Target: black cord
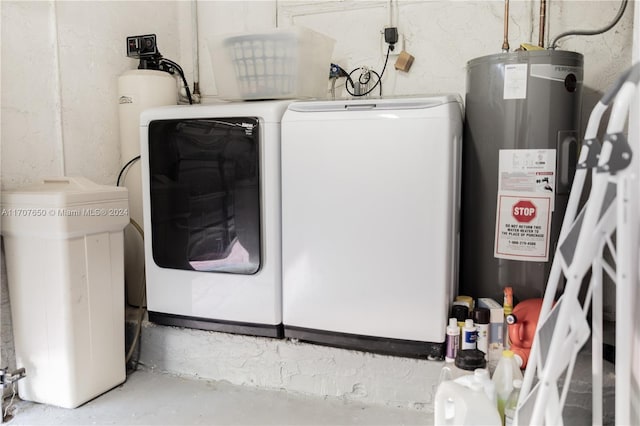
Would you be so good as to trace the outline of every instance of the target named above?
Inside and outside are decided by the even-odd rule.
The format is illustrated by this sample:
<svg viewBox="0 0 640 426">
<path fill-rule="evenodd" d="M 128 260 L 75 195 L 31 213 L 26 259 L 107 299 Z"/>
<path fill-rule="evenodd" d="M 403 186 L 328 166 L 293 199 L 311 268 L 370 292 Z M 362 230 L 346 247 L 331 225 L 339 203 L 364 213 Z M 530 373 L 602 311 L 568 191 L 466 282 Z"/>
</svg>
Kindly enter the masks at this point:
<svg viewBox="0 0 640 426">
<path fill-rule="evenodd" d="M 355 92 L 355 84 L 351 76 L 357 71 L 362 69 L 358 67 L 347 74 L 347 83 L 345 87 L 348 93 L 352 96 L 359 97 L 367 95 L 376 89 L 376 87 L 380 86 L 379 92 L 382 97 L 382 78 L 386 69 L 391 50 L 392 50 L 392 45 L 389 44 L 383 68 L 380 74 L 373 70 L 370 70 L 366 73 L 361 74 L 358 80 L 359 84 L 366 84 L 370 81 L 371 77 L 368 73 L 373 73 L 377 77 L 377 81 L 370 89 L 363 93 L 357 94 L 349 89 L 349 82 Z M 364 75 L 366 77 L 366 81 L 362 81 Z"/>
<path fill-rule="evenodd" d="M 186 91 L 187 97 L 189 101 L 189 104 L 193 104 L 193 101 L 190 90 L 183 71 L 181 67 L 176 63 L 168 59 L 164 58 L 163 58 L 159 61 L 162 63 L 166 63 L 172 68 L 176 70 L 180 76 L 184 84 L 184 87 Z"/>
<path fill-rule="evenodd" d="M 117 178 L 117 186 L 120 186 L 121 179 L 123 174 L 127 168 L 141 158 L 141 156 L 139 155 L 135 157 L 127 162 L 121 169 Z"/>
<path fill-rule="evenodd" d="M 193 101 L 190 90 L 183 71 L 181 67 L 176 63 L 166 58 L 162 60 L 170 65 L 175 69 L 177 70 L 182 79 L 189 103 L 189 104 L 193 104 Z"/>
</svg>

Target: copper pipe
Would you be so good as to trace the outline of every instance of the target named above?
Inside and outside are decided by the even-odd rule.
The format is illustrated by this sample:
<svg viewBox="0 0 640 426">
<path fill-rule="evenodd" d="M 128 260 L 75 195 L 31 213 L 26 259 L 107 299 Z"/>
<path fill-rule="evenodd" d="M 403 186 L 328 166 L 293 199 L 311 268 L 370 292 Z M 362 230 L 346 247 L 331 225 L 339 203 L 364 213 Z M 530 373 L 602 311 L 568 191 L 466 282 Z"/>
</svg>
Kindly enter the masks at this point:
<svg viewBox="0 0 640 426">
<path fill-rule="evenodd" d="M 508 40 L 508 31 L 509 9 L 509 0 L 505 0 L 504 24 L 504 35 L 502 49 L 503 52 L 508 52 L 510 48 Z"/>
<path fill-rule="evenodd" d="M 546 23 L 545 15 L 546 9 L 546 0 L 541 0 L 540 5 L 540 12 L 539 35 L 539 39 L 538 46 L 543 48 L 544 46 L 545 23 Z"/>
</svg>

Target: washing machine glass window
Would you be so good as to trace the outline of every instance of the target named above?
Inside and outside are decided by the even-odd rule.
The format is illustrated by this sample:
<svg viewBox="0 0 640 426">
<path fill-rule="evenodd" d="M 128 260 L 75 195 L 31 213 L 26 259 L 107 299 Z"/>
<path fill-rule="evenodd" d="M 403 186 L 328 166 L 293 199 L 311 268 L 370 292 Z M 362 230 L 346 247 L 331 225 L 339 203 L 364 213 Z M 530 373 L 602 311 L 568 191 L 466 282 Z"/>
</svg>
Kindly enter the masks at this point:
<svg viewBox="0 0 640 426">
<path fill-rule="evenodd" d="M 157 266 L 176 269 L 247 274 L 255 274 L 261 266 L 259 156 L 260 126 L 257 118 L 242 118 L 159 120 L 149 123 L 149 167 L 153 258 Z"/>
</svg>

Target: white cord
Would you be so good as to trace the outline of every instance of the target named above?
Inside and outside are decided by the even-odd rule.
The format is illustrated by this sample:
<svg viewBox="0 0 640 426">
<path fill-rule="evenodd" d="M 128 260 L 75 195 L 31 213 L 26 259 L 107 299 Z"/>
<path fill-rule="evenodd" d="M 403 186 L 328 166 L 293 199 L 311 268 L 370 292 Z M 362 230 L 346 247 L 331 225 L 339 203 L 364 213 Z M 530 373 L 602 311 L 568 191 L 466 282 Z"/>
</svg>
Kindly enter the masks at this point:
<svg viewBox="0 0 640 426">
<path fill-rule="evenodd" d="M 12 407 L 16 394 L 16 385 L 14 382 L 12 385 L 12 395 L 8 405 L 6 407 L 3 413 L 2 420 L 3 422 L 5 418 L 6 419 L 9 409 Z"/>
</svg>

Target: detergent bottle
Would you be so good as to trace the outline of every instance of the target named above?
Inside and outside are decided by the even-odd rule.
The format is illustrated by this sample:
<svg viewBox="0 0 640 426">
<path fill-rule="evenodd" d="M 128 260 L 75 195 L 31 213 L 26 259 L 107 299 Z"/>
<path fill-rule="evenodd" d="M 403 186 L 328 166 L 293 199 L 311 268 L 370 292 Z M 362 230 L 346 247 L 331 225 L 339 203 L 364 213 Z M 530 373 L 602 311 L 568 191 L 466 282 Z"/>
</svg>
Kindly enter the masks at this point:
<svg viewBox="0 0 640 426">
<path fill-rule="evenodd" d="M 486 365 L 482 352 L 475 349 L 471 350 L 461 350 L 457 352 L 455 361 L 445 357 L 445 362 L 441 370 L 438 382 L 438 388 L 443 382 L 457 379 L 463 376 L 474 376 L 476 369 L 485 369 Z"/>
<path fill-rule="evenodd" d="M 436 393 L 435 400 L 434 425 L 439 426 L 449 425 L 464 426 L 478 425 L 495 426 L 500 426 L 502 423 L 495 404 L 489 398 L 481 378 L 477 378 L 473 376 L 464 376 L 452 381 L 446 381 L 440 384 Z"/>
<path fill-rule="evenodd" d="M 464 385 L 470 387 L 472 383 L 477 383 L 482 385 L 485 394 L 489 400 L 497 410 L 497 398 L 495 386 L 494 382 L 491 380 L 489 372 L 486 368 L 478 368 L 474 370 L 473 375 L 467 375 L 459 377 L 456 382 Z"/>
<path fill-rule="evenodd" d="M 516 414 L 518 406 L 518 402 L 520 393 L 520 390 L 522 386 L 522 380 L 517 379 L 513 381 L 513 386 L 514 388 L 505 404 L 505 409 L 504 407 L 505 415 L 505 426 L 513 426 L 514 422 L 516 422 Z"/>
<path fill-rule="evenodd" d="M 514 353 L 510 350 L 503 350 L 502 357 L 498 363 L 492 379 L 495 385 L 497 400 L 497 406 L 500 417 L 504 424 L 504 410 L 505 404 L 513 389 L 513 384 L 514 380 L 523 380 L 523 375 L 514 357 Z"/>
</svg>

